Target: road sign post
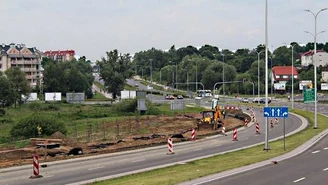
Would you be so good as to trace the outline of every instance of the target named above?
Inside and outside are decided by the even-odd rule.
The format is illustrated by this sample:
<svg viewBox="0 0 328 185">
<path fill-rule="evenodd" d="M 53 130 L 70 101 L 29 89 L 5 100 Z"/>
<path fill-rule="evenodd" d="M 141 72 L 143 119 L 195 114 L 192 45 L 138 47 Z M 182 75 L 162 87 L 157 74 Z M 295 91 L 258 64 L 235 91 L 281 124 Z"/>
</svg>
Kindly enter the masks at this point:
<svg viewBox="0 0 328 185">
<path fill-rule="evenodd" d="M 284 150 L 286 150 L 285 143 L 285 118 L 287 118 L 289 113 L 288 111 L 288 107 L 264 107 L 263 116 L 268 119 L 270 117 L 280 117 L 284 119 L 284 127 L 283 131 L 284 133 L 283 132 L 284 138 Z"/>
</svg>

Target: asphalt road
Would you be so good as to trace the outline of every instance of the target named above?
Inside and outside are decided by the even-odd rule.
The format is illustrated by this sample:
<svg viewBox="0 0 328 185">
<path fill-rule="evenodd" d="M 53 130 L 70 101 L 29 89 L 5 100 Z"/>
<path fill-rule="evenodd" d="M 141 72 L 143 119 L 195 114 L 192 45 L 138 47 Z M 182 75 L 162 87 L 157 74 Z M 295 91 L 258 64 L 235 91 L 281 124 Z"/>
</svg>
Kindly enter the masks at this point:
<svg viewBox="0 0 328 185">
<path fill-rule="evenodd" d="M 105 177 L 114 177 L 134 173 L 148 169 L 156 168 L 196 159 L 206 157 L 223 152 L 236 149 L 263 142 L 265 134 L 263 134 L 264 126 L 264 122 L 260 112 L 256 111 L 258 121 L 259 119 L 261 135 L 255 135 L 255 126 L 253 125 L 246 129 L 238 132 L 238 141 L 232 141 L 232 136 L 230 132 L 228 136 L 221 136 L 193 142 L 187 142 L 174 145 L 174 155 L 167 155 L 167 147 L 163 146 L 146 149 L 106 155 L 99 157 L 93 157 L 87 158 L 82 161 L 78 160 L 71 160 L 54 164 L 55 163 L 48 163 L 48 168 L 40 168 L 40 174 L 45 177 L 38 179 L 29 179 L 29 177 L 32 173 L 32 165 L 21 168 L 13 168 L 5 169 L 8 171 L 0 170 L 0 184 L 6 184 L 15 185 L 22 184 L 26 185 L 31 184 L 47 184 L 51 185 L 60 184 L 79 183 L 87 180 Z M 289 133 L 300 127 L 301 123 L 300 119 L 291 115 L 286 121 L 286 133 Z M 270 130 L 269 138 L 272 139 L 283 135 L 283 131 L 282 120 L 275 128 L 271 129 Z"/>
<path fill-rule="evenodd" d="M 211 179 L 213 177 L 209 177 L 202 183 L 196 183 L 199 184 L 213 185 L 216 184 L 225 185 L 246 184 L 263 185 L 261 184 L 271 185 L 282 184 L 280 185 L 296 184 L 307 185 L 311 184 L 316 185 L 327 185 L 328 162 L 327 158 L 328 154 L 328 136 L 326 136 L 317 143 L 302 154 L 292 158 L 280 162 L 276 165 L 269 165 L 255 169 L 251 171 L 246 172 L 224 178 L 219 178 L 215 177 Z M 302 109 L 308 111 L 314 111 L 314 104 L 308 104 L 298 103 L 294 102 L 294 107 L 298 109 Z M 328 115 L 328 105 L 324 104 L 318 104 L 318 113 Z M 291 106 L 291 102 L 281 101 L 274 102 L 279 106 Z M 320 127 L 320 124 L 317 126 Z"/>
<path fill-rule="evenodd" d="M 246 184 L 259 185 L 289 185 L 293 184 L 302 185 L 328 185 L 328 162 L 327 158 L 328 154 L 328 136 L 326 136 L 316 144 L 302 154 L 287 160 L 282 161 L 277 164 L 273 164 L 244 173 L 218 180 L 210 182 L 203 184 L 210 185 L 218 185 L 216 184 L 225 185 L 242 185 Z"/>
</svg>

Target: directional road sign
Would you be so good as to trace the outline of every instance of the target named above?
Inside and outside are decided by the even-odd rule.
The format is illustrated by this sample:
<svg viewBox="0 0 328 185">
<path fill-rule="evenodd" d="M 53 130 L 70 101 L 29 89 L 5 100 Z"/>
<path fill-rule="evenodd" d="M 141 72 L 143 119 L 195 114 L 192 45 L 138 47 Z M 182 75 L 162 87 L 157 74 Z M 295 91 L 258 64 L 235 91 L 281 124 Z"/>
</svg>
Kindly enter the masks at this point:
<svg viewBox="0 0 328 185">
<path fill-rule="evenodd" d="M 288 107 L 264 107 L 264 109 L 263 113 L 264 117 L 281 117 L 285 118 L 288 117 Z"/>
<path fill-rule="evenodd" d="M 303 91 L 303 95 L 304 103 L 314 103 L 315 99 L 315 89 L 313 88 L 309 89 L 304 89 Z"/>
</svg>

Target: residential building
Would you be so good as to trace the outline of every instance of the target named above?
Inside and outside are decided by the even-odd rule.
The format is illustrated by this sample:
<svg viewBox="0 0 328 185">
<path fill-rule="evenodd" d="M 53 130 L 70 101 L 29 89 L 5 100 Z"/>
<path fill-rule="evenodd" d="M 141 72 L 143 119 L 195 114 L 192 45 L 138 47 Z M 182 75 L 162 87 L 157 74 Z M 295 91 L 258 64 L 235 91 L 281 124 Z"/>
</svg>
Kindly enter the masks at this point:
<svg viewBox="0 0 328 185">
<path fill-rule="evenodd" d="M 306 52 L 302 54 L 301 55 L 301 66 L 304 67 L 308 67 L 308 66 L 313 64 L 313 59 L 315 62 L 317 67 L 321 65 L 322 66 L 326 66 L 328 63 L 328 53 L 323 50 L 317 50 L 317 54 L 315 56 L 313 50 Z"/>
<path fill-rule="evenodd" d="M 57 51 L 46 51 L 45 50 L 44 55 L 47 57 L 57 61 L 69 61 L 73 60 L 75 55 L 75 51 L 73 50 L 59 50 Z"/>
<path fill-rule="evenodd" d="M 0 71 L 2 71 L 3 72 L 12 67 L 19 67 L 24 73 L 25 71 L 26 78 L 29 82 L 32 87 L 36 86 L 37 84 L 42 82 L 41 59 L 42 61 L 42 52 L 36 49 L 35 47 L 31 48 L 26 47 L 24 44 L 16 44 L 12 43 L 8 45 L 4 44 L 0 45 Z"/>
<path fill-rule="evenodd" d="M 286 85 L 287 81 L 291 80 L 293 75 L 295 82 L 295 79 L 298 79 L 298 72 L 296 67 L 288 66 L 276 66 L 272 68 L 271 78 L 272 80 L 272 86 L 274 87 L 275 91 L 286 91 Z"/>
</svg>

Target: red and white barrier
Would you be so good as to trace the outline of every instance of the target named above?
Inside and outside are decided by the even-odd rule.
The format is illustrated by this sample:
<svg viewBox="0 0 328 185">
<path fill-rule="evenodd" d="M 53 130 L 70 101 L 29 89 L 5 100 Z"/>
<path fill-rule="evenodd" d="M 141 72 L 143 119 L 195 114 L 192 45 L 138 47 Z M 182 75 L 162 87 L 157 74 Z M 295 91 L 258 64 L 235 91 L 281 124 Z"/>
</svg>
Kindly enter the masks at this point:
<svg viewBox="0 0 328 185">
<path fill-rule="evenodd" d="M 256 130 L 256 134 L 260 134 L 260 129 L 259 124 L 260 123 L 256 122 L 256 128 L 255 126 Z"/>
<path fill-rule="evenodd" d="M 238 141 L 237 134 L 237 129 L 235 128 L 233 128 L 233 141 Z"/>
<path fill-rule="evenodd" d="M 191 134 L 191 138 L 193 141 L 196 140 L 196 132 L 194 128 L 192 128 Z"/>
<path fill-rule="evenodd" d="M 221 130 L 221 134 L 227 136 L 226 132 L 225 131 L 225 127 L 223 126 Z"/>
<path fill-rule="evenodd" d="M 37 155 L 33 155 L 33 175 L 29 177 L 32 178 L 39 178 L 43 176 L 39 174 L 40 170 L 39 172 L 39 156 Z"/>
<path fill-rule="evenodd" d="M 174 154 L 173 149 L 173 143 L 172 138 L 168 138 L 168 153 L 167 154 L 169 155 Z"/>
<path fill-rule="evenodd" d="M 246 128 L 249 122 L 247 118 L 245 118 L 244 121 L 244 125 Z"/>
<path fill-rule="evenodd" d="M 273 120 L 271 118 L 270 123 L 270 127 L 273 128 L 274 128 Z"/>
</svg>

